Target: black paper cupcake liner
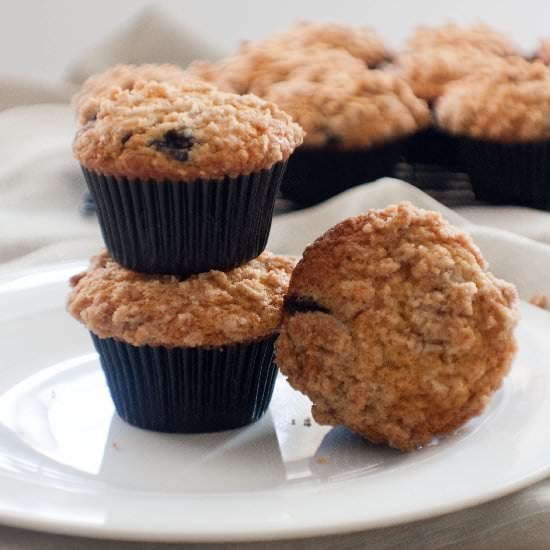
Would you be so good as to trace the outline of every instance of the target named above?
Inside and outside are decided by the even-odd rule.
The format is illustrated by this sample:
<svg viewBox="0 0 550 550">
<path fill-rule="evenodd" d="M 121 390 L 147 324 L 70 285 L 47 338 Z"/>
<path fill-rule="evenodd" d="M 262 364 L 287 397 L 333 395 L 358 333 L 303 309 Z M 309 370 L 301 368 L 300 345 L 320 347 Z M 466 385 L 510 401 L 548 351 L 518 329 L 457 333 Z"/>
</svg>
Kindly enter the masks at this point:
<svg viewBox="0 0 550 550">
<path fill-rule="evenodd" d="M 322 148 L 298 148 L 289 159 L 288 164 L 281 187 L 281 192 L 284 197 L 303 206 L 314 205 L 355 186 L 375 180 L 381 177 L 392 175 L 394 166 L 400 159 L 404 140 L 400 140 L 363 150 L 341 151 L 328 147 Z"/>
<path fill-rule="evenodd" d="M 409 164 L 416 164 L 440 166 L 447 168 L 451 168 L 456 171 L 462 171 L 463 166 L 460 155 L 458 142 L 457 138 L 435 127 L 428 127 L 418 132 L 410 137 L 404 147 L 404 155 L 405 161 Z"/>
<path fill-rule="evenodd" d="M 270 231 L 275 200 L 286 163 L 281 161 L 270 169 L 224 180 L 198 180 L 189 182 L 129 180 L 125 178 L 101 175 L 83 168 L 84 175 L 96 206 L 98 218 L 104 240 L 111 256 L 124 267 L 141 272 L 173 274 L 183 277 L 213 269 L 227 270 L 242 264 L 260 255 L 265 248 Z"/>
<path fill-rule="evenodd" d="M 275 335 L 260 341 L 217 348 L 173 348 L 142 346 L 138 347 L 109 338 L 103 339 L 91 333 L 117 413 L 124 420 L 130 424 L 144 429 L 162 432 L 179 433 L 211 432 L 238 428 L 256 421 L 265 413 L 270 403 L 278 370 L 273 362 L 273 347 Z"/>
<path fill-rule="evenodd" d="M 513 204 L 546 209 L 550 209 L 550 141 L 519 143 L 511 144 L 465 138 L 460 138 L 460 151 L 465 165 L 470 177 L 471 184 L 477 199 L 497 204 Z"/>
</svg>

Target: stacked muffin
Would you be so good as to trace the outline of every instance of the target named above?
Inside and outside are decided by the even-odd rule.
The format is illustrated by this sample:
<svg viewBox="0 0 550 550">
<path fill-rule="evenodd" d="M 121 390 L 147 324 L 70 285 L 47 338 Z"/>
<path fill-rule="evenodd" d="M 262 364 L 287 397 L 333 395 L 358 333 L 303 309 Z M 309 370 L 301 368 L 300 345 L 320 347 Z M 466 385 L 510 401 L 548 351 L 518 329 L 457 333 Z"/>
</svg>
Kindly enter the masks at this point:
<svg viewBox="0 0 550 550">
<path fill-rule="evenodd" d="M 94 257 L 87 272 L 74 277 L 67 309 L 90 330 L 119 416 L 135 426 L 162 431 L 209 431 L 239 427 L 259 418 L 267 409 L 276 377 L 272 362 L 273 344 L 281 317 L 281 305 L 294 261 L 264 252 L 271 224 L 275 197 L 288 157 L 302 141 L 303 130 L 273 104 L 251 95 L 240 96 L 220 91 L 182 72 L 171 71 L 170 81 L 142 80 L 140 72 L 154 73 L 160 79 L 166 67 L 118 68 L 119 86 L 103 86 L 114 74 L 100 75 L 87 84 L 76 103 L 81 124 L 74 141 L 74 155 L 80 162 L 98 212 L 98 217 L 107 250 Z"/>
<path fill-rule="evenodd" d="M 429 124 L 429 113 L 426 103 L 414 95 L 406 82 L 397 74 L 380 69 L 391 56 L 382 42 L 372 30 L 337 24 L 301 23 L 282 33 L 273 35 L 260 42 L 244 44 L 236 55 L 215 64 L 200 62 L 190 65 L 189 71 L 221 88 L 239 93 L 252 92 L 276 103 L 300 123 L 306 132 L 304 144 L 291 159 L 282 186 L 283 195 L 303 205 L 315 204 L 352 186 L 390 175 L 400 156 L 404 139 Z"/>
</svg>

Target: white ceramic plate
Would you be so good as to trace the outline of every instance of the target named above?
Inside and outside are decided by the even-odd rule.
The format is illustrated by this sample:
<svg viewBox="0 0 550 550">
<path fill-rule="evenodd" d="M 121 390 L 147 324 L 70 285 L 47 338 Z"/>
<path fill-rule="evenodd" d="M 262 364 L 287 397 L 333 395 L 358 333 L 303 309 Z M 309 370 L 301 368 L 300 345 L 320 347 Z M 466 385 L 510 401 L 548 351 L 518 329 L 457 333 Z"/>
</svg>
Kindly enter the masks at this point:
<svg viewBox="0 0 550 550">
<path fill-rule="evenodd" d="M 550 314 L 523 304 L 523 320 L 518 329 L 520 351 L 510 374 L 485 413 L 452 436 L 408 455 L 370 444 L 341 428 L 332 429 L 309 423 L 309 402 L 279 378 L 270 411 L 258 424 L 243 429 L 209 435 L 174 435 L 151 433 L 125 425 L 115 414 L 87 331 L 64 312 L 68 276 L 80 270 L 85 264 L 65 264 L 0 280 L 0 521 L 11 525 L 79 535 L 146 540 L 189 541 L 261 540 L 316 535 L 379 527 L 424 518 L 471 506 L 520 489 L 550 474 L 550 439 L 547 435 L 550 422 Z"/>
</svg>

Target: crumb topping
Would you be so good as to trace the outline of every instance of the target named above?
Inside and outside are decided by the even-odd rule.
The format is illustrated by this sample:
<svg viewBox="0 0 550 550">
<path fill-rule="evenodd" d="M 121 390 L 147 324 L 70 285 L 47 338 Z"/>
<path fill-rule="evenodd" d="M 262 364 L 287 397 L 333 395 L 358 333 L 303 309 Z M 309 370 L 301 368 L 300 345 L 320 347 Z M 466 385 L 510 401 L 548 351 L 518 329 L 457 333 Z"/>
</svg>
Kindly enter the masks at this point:
<svg viewBox="0 0 550 550">
<path fill-rule="evenodd" d="M 398 63 L 403 76 L 409 84 L 416 95 L 428 101 L 433 101 L 443 95 L 449 85 L 466 77 L 487 70 L 492 70 L 505 62 L 502 57 L 468 46 L 463 46 L 459 48 L 446 46 L 442 46 L 438 48 L 429 48 L 405 52 L 399 58 Z"/>
<path fill-rule="evenodd" d="M 278 330 L 281 319 L 281 307 L 295 261 L 294 258 L 278 256 L 265 252 L 256 259 L 227 272 L 211 271 L 182 279 L 174 276 L 143 274 L 128 270 L 117 264 L 105 251 L 92 258 L 87 271 L 74 276 L 69 283 L 73 288 L 67 303 L 67 310 L 92 332 L 101 338 L 112 338 L 137 346 L 143 345 L 173 347 L 221 346 L 252 341 L 269 336 Z"/>
<path fill-rule="evenodd" d="M 426 103 L 415 96 L 406 82 L 394 74 L 378 70 L 364 70 L 361 76 L 349 77 L 343 74 L 339 81 L 319 81 L 296 75 L 294 79 L 272 85 L 265 97 L 278 105 L 306 130 L 304 145 L 313 147 L 327 145 L 340 149 L 354 149 L 381 144 L 412 133 L 430 123 L 430 114 Z"/>
<path fill-rule="evenodd" d="M 453 23 L 436 26 L 419 25 L 405 43 L 405 50 L 415 51 L 426 48 L 437 49 L 441 47 L 448 47 L 459 48 L 466 47 L 475 48 L 481 51 L 501 56 L 518 55 L 518 49 L 506 36 L 483 23 L 478 23 L 468 26 L 463 26 Z"/>
<path fill-rule="evenodd" d="M 429 442 L 435 436 L 452 432 L 469 418 L 481 412 L 509 369 L 516 349 L 513 330 L 518 318 L 515 306 L 517 293 L 512 285 L 493 276 L 471 238 L 446 223 L 439 214 L 418 209 L 409 203 L 402 203 L 342 221 L 307 247 L 291 278 L 287 300 L 300 299 L 310 303 L 310 310 L 285 308 L 283 324 L 276 346 L 277 364 L 293 386 L 311 398 L 314 418 L 322 424 L 343 425 L 375 442 L 386 443 L 403 451 Z"/>
<path fill-rule="evenodd" d="M 185 92 L 169 84 L 140 81 L 130 90 L 112 88 L 108 95 L 99 100 L 96 117 L 78 130 L 73 145 L 74 155 L 87 169 L 109 175 L 143 179 L 190 181 L 202 178 L 220 179 L 226 176 L 233 177 L 269 168 L 277 162 L 285 160 L 302 141 L 304 132 L 289 116 L 272 103 L 251 95 L 242 96 L 216 91 L 207 93 Z"/>
<path fill-rule="evenodd" d="M 287 51 L 291 49 L 312 47 L 323 48 L 342 49 L 354 57 L 360 59 L 369 67 L 375 67 L 389 58 L 390 54 L 379 35 L 370 27 L 350 25 L 339 23 L 300 21 L 286 31 L 273 34 L 256 44 L 265 48 L 279 48 Z M 248 44 L 244 44 L 240 51 L 246 51 Z"/>
<path fill-rule="evenodd" d="M 517 58 L 492 70 L 456 83 L 448 88 L 445 94 L 436 104 L 436 116 L 439 125 L 451 133 L 481 139 L 509 142 L 525 142 L 550 139 L 550 69 L 539 61 L 530 62 Z"/>
<path fill-rule="evenodd" d="M 104 96 L 108 96 L 111 88 L 116 87 L 126 90 L 131 90 L 138 81 L 144 81 L 153 80 L 172 84 L 182 90 L 189 91 L 208 91 L 214 88 L 210 85 L 201 81 L 198 77 L 173 64 L 144 64 L 140 65 L 118 64 L 101 73 L 96 74 L 88 78 L 83 84 L 80 90 L 73 98 L 73 102 L 77 115 L 78 122 L 82 125 L 96 117 L 97 100 Z M 96 101 L 89 101 L 95 99 Z"/>
</svg>

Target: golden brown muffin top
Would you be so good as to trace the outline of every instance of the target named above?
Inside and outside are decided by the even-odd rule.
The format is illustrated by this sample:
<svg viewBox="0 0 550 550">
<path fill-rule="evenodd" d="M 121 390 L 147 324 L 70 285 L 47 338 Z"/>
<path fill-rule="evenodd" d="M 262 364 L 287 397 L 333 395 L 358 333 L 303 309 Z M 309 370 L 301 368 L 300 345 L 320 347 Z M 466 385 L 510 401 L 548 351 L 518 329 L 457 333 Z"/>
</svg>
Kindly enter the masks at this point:
<svg viewBox="0 0 550 550">
<path fill-rule="evenodd" d="M 91 98 L 100 98 L 109 94 L 111 88 L 116 87 L 126 90 L 132 89 L 138 81 L 144 81 L 153 80 L 172 84 L 183 91 L 204 91 L 213 90 L 212 86 L 202 81 L 194 75 L 173 64 L 143 64 L 139 65 L 125 64 L 118 64 L 100 73 L 90 76 L 83 84 L 79 92 L 74 96 L 73 101 L 79 123 L 84 124 L 95 116 L 92 102 L 87 101 Z M 83 105 L 87 105 L 87 112 L 82 111 Z"/>
<path fill-rule="evenodd" d="M 136 83 L 132 90 L 112 89 L 109 95 L 100 99 L 95 118 L 78 129 L 73 145 L 74 155 L 85 168 L 104 174 L 144 180 L 173 180 L 220 179 L 226 176 L 233 177 L 269 168 L 277 162 L 285 160 L 302 141 L 304 131 L 274 104 L 251 95 L 242 96 L 215 91 L 206 93 L 184 92 L 171 85 L 150 81 Z"/>
<path fill-rule="evenodd" d="M 409 84 L 416 95 L 428 101 L 434 101 L 443 94 L 448 86 L 456 81 L 506 63 L 502 57 L 483 51 L 477 48 L 465 45 L 460 47 L 448 46 L 442 46 L 438 48 L 428 48 L 405 52 L 399 57 L 398 62 L 403 76 Z"/>
<path fill-rule="evenodd" d="M 445 94 L 436 104 L 436 116 L 439 125 L 450 133 L 481 139 L 508 142 L 525 142 L 550 139 L 550 69 L 540 61 L 530 62 L 517 58 L 509 62 L 478 75 L 456 83 L 448 88 Z"/>
<path fill-rule="evenodd" d="M 414 133 L 417 129 L 427 126 L 430 120 L 429 110 L 425 102 L 415 96 L 407 83 L 396 75 L 378 70 L 363 69 L 361 76 L 350 76 L 342 75 L 343 78 L 324 81 L 311 80 L 307 73 L 302 76 L 296 74 L 294 79 L 272 85 L 266 93 L 266 99 L 271 100 L 292 116 L 306 131 L 304 145 L 315 147 L 327 145 L 339 149 L 346 150 L 362 148 L 380 144 Z"/>
<path fill-rule="evenodd" d="M 310 80 L 322 82 L 331 82 L 339 80 L 342 76 L 351 77 L 362 75 L 366 69 L 363 62 L 342 50 L 312 46 L 295 48 L 272 47 L 250 44 L 241 53 L 213 64 L 200 61 L 192 63 L 188 69 L 194 75 L 213 84 L 222 90 L 241 94 L 252 93 L 263 97 L 268 89 L 275 83 L 285 81 L 306 74 Z"/>
<path fill-rule="evenodd" d="M 453 23 L 435 26 L 419 25 L 405 43 L 405 50 L 414 51 L 427 48 L 434 49 L 451 47 L 456 48 L 474 48 L 487 53 L 503 56 L 519 54 L 517 47 L 502 33 L 483 23 L 478 23 L 468 26 L 463 26 Z"/>
<path fill-rule="evenodd" d="M 276 362 L 293 386 L 311 398 L 315 420 L 325 424 L 344 425 L 375 442 L 386 443 L 404 451 L 427 443 L 435 436 L 452 432 L 469 418 L 481 412 L 509 369 L 516 349 L 513 330 L 518 318 L 515 308 L 517 293 L 512 285 L 494 277 L 470 237 L 447 224 L 438 213 L 418 209 L 406 202 L 345 220 L 333 227 L 306 249 L 291 278 L 281 332 L 276 344 Z"/>
<path fill-rule="evenodd" d="M 73 277 L 70 282 L 73 289 L 68 299 L 67 310 L 93 333 L 101 338 L 112 338 L 137 346 L 192 347 L 212 347 L 249 342 L 265 338 L 278 330 L 281 318 L 281 306 L 295 260 L 265 252 L 256 259 L 227 272 L 213 270 L 183 279 L 170 275 L 156 275 L 133 272 L 119 265 L 105 251 L 91 259 L 88 270 Z"/>
<path fill-rule="evenodd" d="M 299 48 L 318 47 L 344 50 L 354 57 L 361 59 L 368 67 L 375 67 L 389 58 L 390 54 L 379 35 L 371 27 L 357 26 L 340 23 L 300 21 L 285 31 L 272 34 L 260 42 L 244 44 L 241 49 L 241 53 L 246 51 L 248 47 L 257 45 L 267 48 L 280 48 L 287 51 Z"/>
</svg>

